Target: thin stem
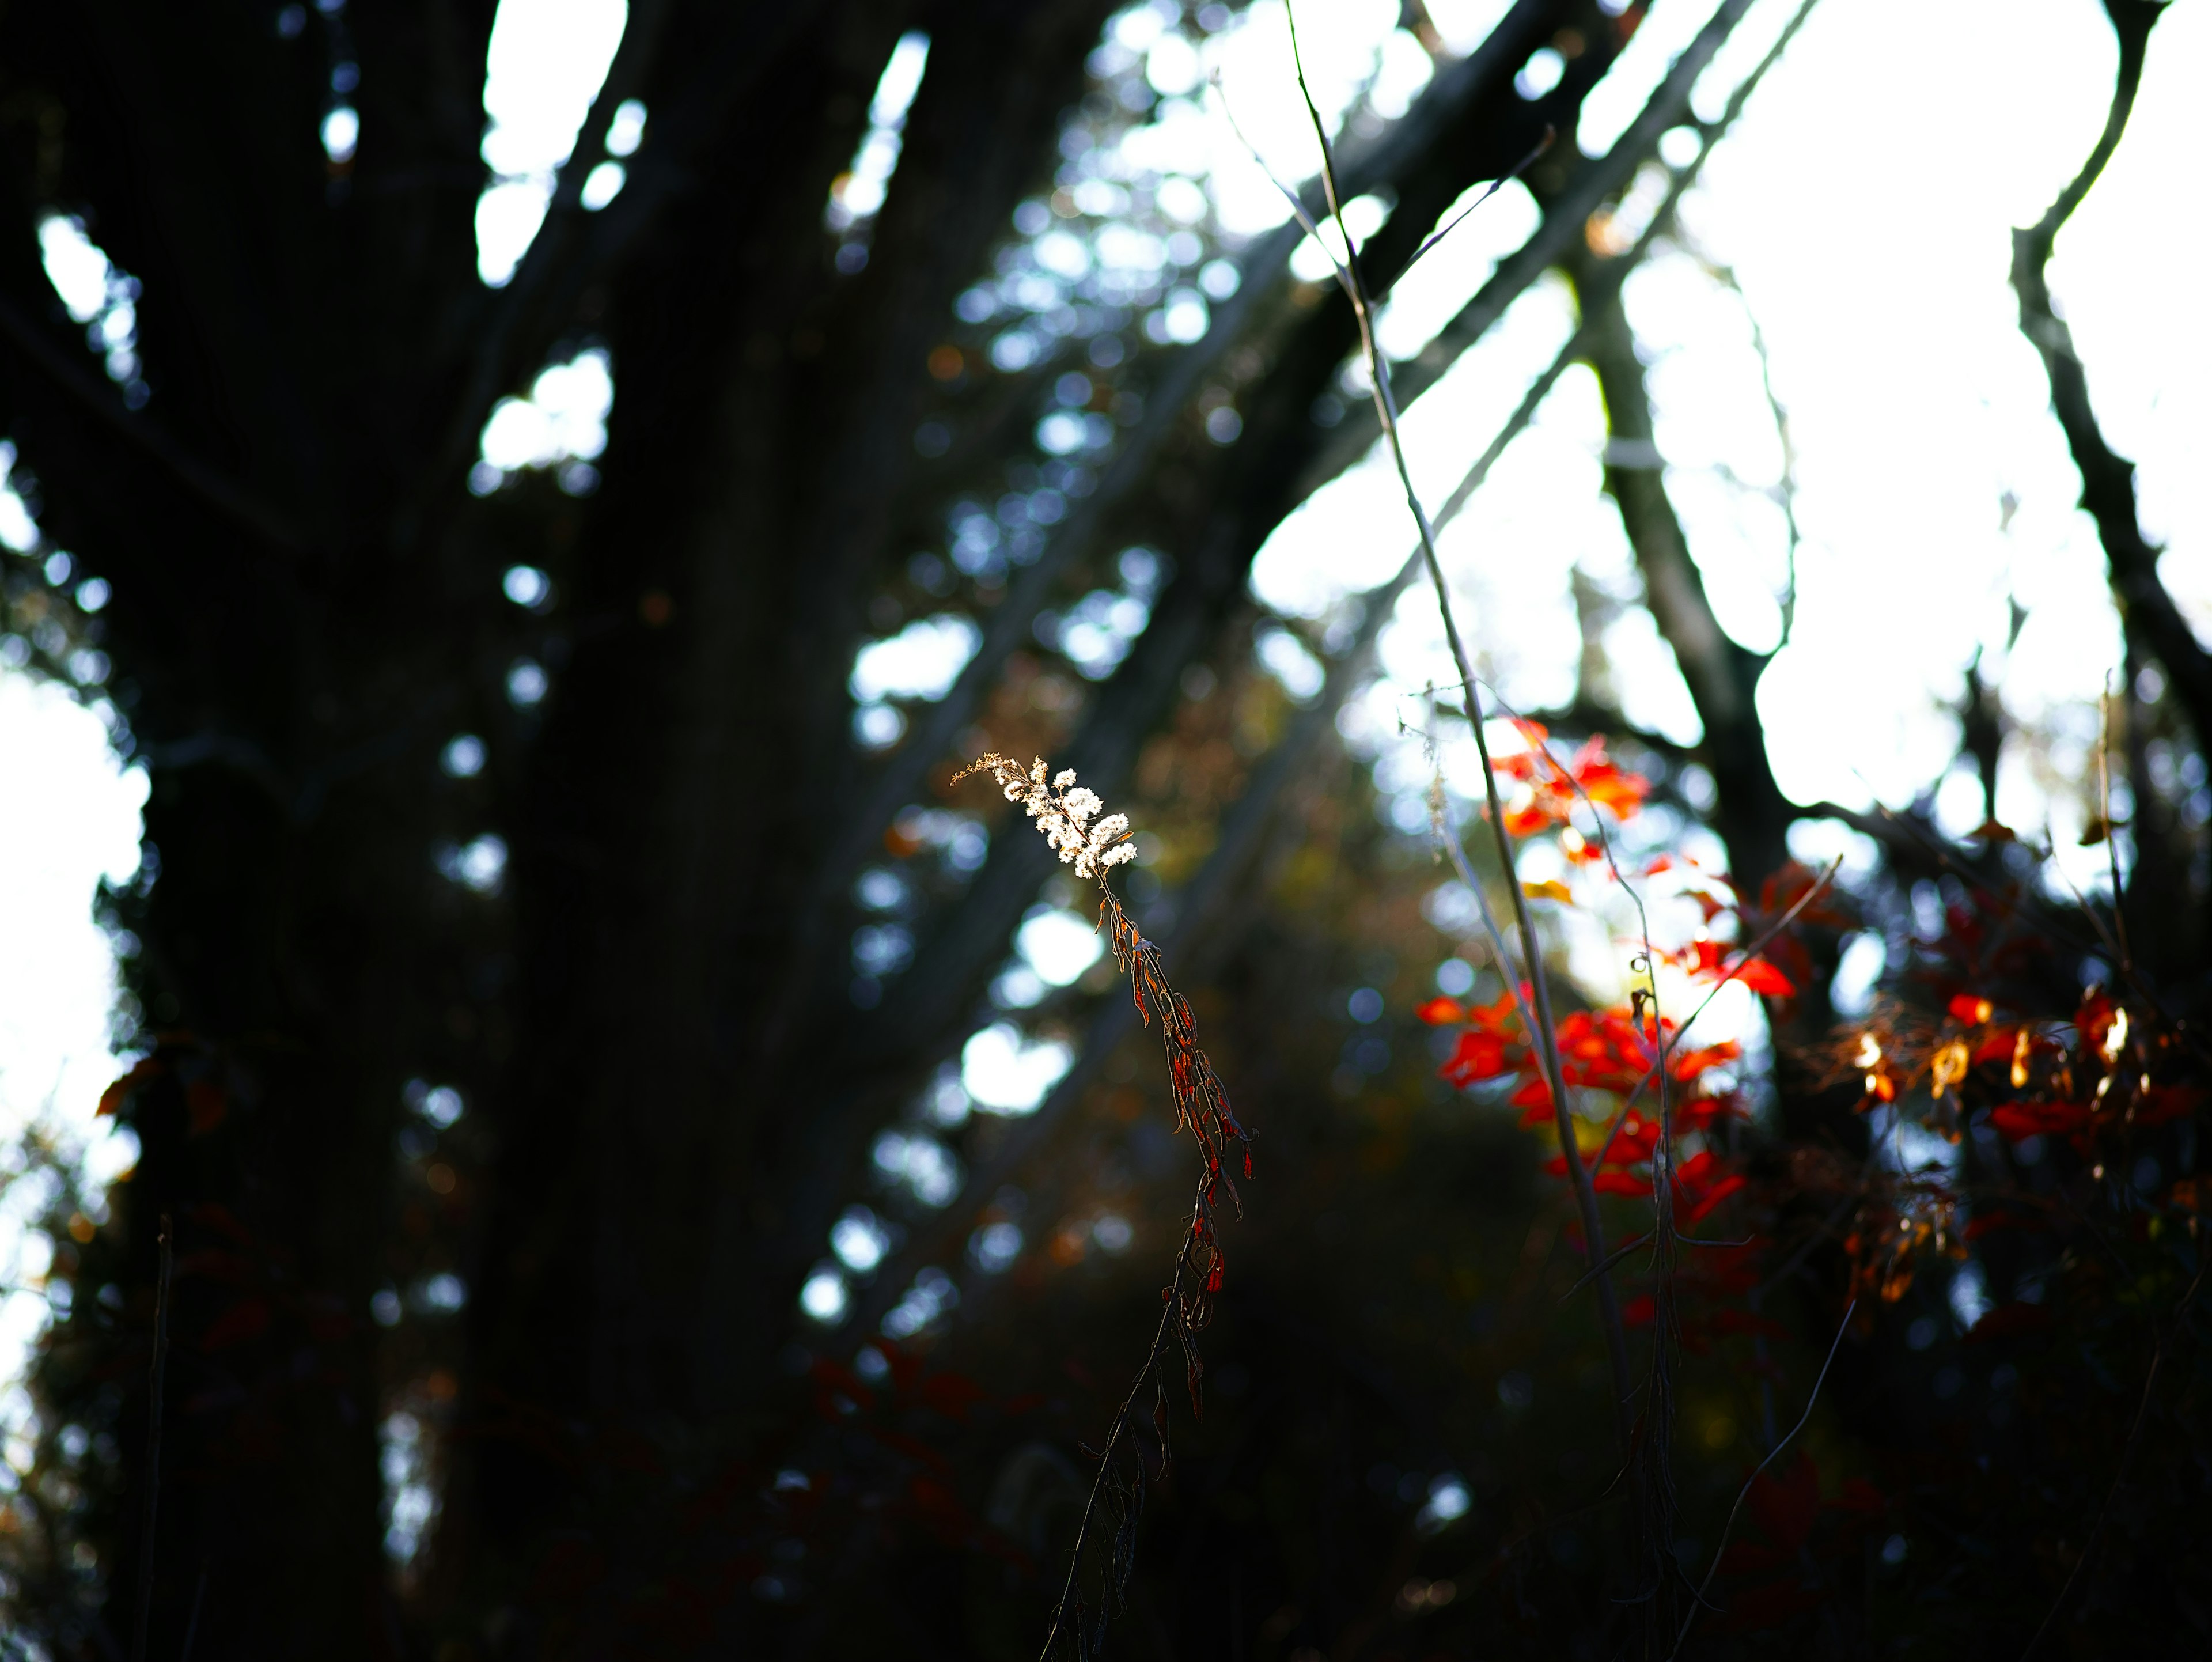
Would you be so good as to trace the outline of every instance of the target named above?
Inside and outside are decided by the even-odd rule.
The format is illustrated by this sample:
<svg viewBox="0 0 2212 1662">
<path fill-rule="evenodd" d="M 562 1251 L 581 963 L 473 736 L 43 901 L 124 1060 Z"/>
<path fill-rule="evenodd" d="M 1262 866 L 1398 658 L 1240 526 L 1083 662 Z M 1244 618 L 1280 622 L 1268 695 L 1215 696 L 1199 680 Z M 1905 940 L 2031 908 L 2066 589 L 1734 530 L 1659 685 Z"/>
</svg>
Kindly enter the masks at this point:
<svg viewBox="0 0 2212 1662">
<path fill-rule="evenodd" d="M 1176 1258 L 1174 1276 L 1164 1299 L 1163 1313 L 1147 1355 L 1111 1425 L 1100 1458 L 1098 1476 L 1094 1479 L 1070 1554 L 1069 1569 L 1051 1628 L 1040 1654 L 1041 1662 L 1048 1662 L 1079 1600 L 1083 1553 L 1099 1501 L 1111 1477 L 1116 1450 L 1146 1383 L 1151 1379 L 1165 1350 L 1170 1327 L 1179 1316 L 1183 1272 L 1188 1265 L 1190 1233 L 1186 1230 L 1183 1245 Z M 1110 1585 L 1102 1596 L 1111 1597 Z"/>
<path fill-rule="evenodd" d="M 1602 1222 L 1590 1176 L 1581 1166 L 1566 1095 L 1540 945 L 1520 884 L 1475 692 L 1474 669 L 1457 623 L 1436 545 L 1434 529 L 1409 474 L 1387 361 L 1376 342 L 1371 309 L 1358 269 L 1358 253 L 1342 215 L 1331 144 L 1306 78 L 1293 9 L 1286 5 L 1297 83 L 1321 150 L 1325 198 L 1346 241 L 1346 259 L 1336 265 L 1336 277 L 1352 308 L 1372 385 L 1372 401 L 1419 535 L 1424 561 L 1437 598 L 1449 648 L 1463 683 L 1466 714 L 1478 747 L 1493 833 L 1508 885 L 1536 1009 L 1534 1040 L 1551 1092 L 1559 1139 L 1566 1156 L 1591 1266 L 1597 1267 L 1606 1256 Z M 1618 1300 L 1608 1276 L 1599 1275 L 1598 1299 L 1614 1385 L 1616 1432 L 1626 1458 L 1633 1450 L 1630 1368 Z"/>
<path fill-rule="evenodd" d="M 145 1503 L 143 1510 L 137 1607 L 131 1662 L 144 1662 L 153 1597 L 162 1419 L 163 1378 L 167 1346 L 170 1293 L 173 1265 L 173 1230 L 170 1215 L 163 1213 L 160 1218 L 158 1281 L 155 1337 L 149 1387 Z"/>
<path fill-rule="evenodd" d="M 2161 1334 L 2154 1351 L 2133 1424 L 2120 1455 L 2114 1476 L 2081 1553 L 2052 1605 L 2023 1653 L 2021 1662 L 2030 1662 L 2069 1598 L 2075 1583 L 2092 1558 L 2118 1490 L 2131 1463 L 2145 1425 L 2155 1382 L 2165 1355 L 2166 1342 L 2178 1328 L 2212 1264 L 2212 1257 L 2208 1257 L 2178 1305 L 2166 1332 Z"/>
<path fill-rule="evenodd" d="M 1833 1361 L 1856 1305 L 1855 1299 L 1848 1306 L 1799 1421 L 1777 1442 L 1743 1484 L 1721 1532 L 1711 1566 L 1695 1591 L 1692 1604 L 1668 1660 L 1678 1656 L 1695 1620 L 1698 1609 L 1705 1605 L 1705 1597 L 1724 1553 L 1732 1527 L 1753 1483 L 1809 1420 L 1822 1384 Z"/>
<path fill-rule="evenodd" d="M 1621 1113 L 1614 1124 L 1613 1135 L 1643 1089 L 1660 1075 L 1668 1057 L 1686 1039 L 1692 1028 L 1723 989 L 1735 981 L 1765 947 L 1826 890 L 1843 864 L 1840 855 L 1812 886 L 1784 915 L 1741 951 L 1734 966 L 1728 970 L 1671 1038 L 1662 1038 L 1658 1057 L 1651 1068 L 1624 1100 Z M 1609 1149 L 1613 1135 L 1609 1135 L 1604 1147 Z"/>
<path fill-rule="evenodd" d="M 2113 702 L 2108 678 L 2100 696 L 2100 740 L 2098 753 L 2098 770 L 2100 795 L 2100 814 L 2110 875 L 2114 928 L 2122 976 L 2132 977 L 2133 971 L 2123 902 L 2123 892 L 2118 854 L 2116 829 L 2112 819 L 2110 767 Z"/>
</svg>

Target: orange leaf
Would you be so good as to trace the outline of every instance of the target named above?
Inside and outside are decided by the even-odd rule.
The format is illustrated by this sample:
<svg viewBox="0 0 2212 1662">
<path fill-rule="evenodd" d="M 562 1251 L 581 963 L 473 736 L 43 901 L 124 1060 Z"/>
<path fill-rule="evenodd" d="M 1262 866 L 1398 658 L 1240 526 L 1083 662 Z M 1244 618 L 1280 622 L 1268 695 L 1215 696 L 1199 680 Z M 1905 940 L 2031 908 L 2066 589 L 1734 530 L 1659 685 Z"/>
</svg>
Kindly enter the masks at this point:
<svg viewBox="0 0 2212 1662">
<path fill-rule="evenodd" d="M 1530 836 L 1542 830 L 1552 822 L 1552 816 L 1540 805 L 1532 805 L 1520 808 L 1507 810 L 1504 819 L 1505 829 L 1512 836 L 1522 837 Z"/>
<path fill-rule="evenodd" d="M 107 1087 L 100 1098 L 95 1117 L 115 1114 L 138 1086 L 166 1071 L 166 1065 L 153 1056 L 139 1060 L 122 1076 Z"/>
<path fill-rule="evenodd" d="M 1432 999 L 1418 1007 L 1415 1013 L 1419 1020 L 1429 1025 L 1443 1025 L 1458 1023 L 1466 1020 L 1466 1012 L 1458 1002 L 1451 999 L 1439 996 Z"/>
<path fill-rule="evenodd" d="M 185 1096 L 191 1135 L 197 1136 L 208 1133 L 220 1124 L 227 1113 L 227 1097 L 222 1087 L 211 1081 L 202 1080 L 187 1087 Z"/>
<path fill-rule="evenodd" d="M 1796 996 L 1796 988 L 1783 972 L 1765 959 L 1753 957 L 1735 969 L 1734 978 L 1761 995 L 1786 999 Z"/>
</svg>

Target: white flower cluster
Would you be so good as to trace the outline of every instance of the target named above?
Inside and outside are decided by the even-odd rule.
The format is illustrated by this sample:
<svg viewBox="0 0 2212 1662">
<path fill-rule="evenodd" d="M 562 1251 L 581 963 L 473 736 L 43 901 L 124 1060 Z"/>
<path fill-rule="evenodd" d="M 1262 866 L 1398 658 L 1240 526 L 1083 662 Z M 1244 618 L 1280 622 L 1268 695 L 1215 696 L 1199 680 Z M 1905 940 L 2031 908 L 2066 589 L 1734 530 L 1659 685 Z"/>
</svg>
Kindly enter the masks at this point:
<svg viewBox="0 0 2212 1662">
<path fill-rule="evenodd" d="M 1127 816 L 1117 813 L 1095 819 L 1104 805 L 1095 792 L 1077 785 L 1073 770 L 1063 770 L 1048 781 L 1048 764 L 1040 758 L 1026 773 L 1015 760 L 993 753 L 980 759 L 969 771 L 989 771 L 1000 784 L 1008 801 L 1020 802 L 1064 863 L 1073 864 L 1080 877 L 1102 877 L 1106 870 L 1135 858 L 1135 845 L 1126 840 L 1130 825 Z"/>
</svg>

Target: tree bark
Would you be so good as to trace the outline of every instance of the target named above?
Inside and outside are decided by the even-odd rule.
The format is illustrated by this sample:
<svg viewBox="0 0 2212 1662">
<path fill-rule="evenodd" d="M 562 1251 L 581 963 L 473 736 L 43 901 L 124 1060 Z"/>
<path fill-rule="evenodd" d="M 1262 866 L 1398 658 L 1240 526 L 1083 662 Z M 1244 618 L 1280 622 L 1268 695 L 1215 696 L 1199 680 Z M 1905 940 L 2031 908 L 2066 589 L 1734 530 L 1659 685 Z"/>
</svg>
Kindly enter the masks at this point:
<svg viewBox="0 0 2212 1662">
<path fill-rule="evenodd" d="M 1590 362 L 1598 377 L 1609 419 L 1605 485 L 1615 500 L 1645 587 L 1646 602 L 1673 651 L 1705 731 L 1695 753 L 1713 776 L 1718 795 L 1712 823 L 1728 848 L 1740 892 L 1756 903 L 1761 882 L 1789 860 L 1786 831 L 1796 815 L 1774 781 L 1755 701 L 1756 685 L 1769 659 L 1737 643 L 1721 628 L 1666 490 L 1642 362 L 1622 303 L 1618 276 L 1600 271 L 1597 256 L 1583 254 L 1571 265 L 1586 307 Z"/>
</svg>

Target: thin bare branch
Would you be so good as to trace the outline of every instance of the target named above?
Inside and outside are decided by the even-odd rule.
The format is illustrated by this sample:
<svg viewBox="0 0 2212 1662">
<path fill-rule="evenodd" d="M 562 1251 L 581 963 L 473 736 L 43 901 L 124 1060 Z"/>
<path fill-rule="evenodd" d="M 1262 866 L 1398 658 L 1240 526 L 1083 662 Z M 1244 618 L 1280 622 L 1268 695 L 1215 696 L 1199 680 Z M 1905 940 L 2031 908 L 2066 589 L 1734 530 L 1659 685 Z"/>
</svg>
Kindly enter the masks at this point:
<svg viewBox="0 0 2212 1662">
<path fill-rule="evenodd" d="M 1705 1596 L 1725 1550 L 1733 1525 L 1754 1482 L 1809 1420 L 1820 1390 L 1856 1306 L 1854 1299 L 1847 1307 L 1799 1421 L 1777 1442 L 1744 1483 L 1722 1530 L 1711 1567 L 1695 1591 L 1692 1604 L 1669 1655 L 1668 1662 L 1680 1654 L 1700 1608 L 1706 1606 Z"/>
<path fill-rule="evenodd" d="M 2168 1341 L 2178 1330 L 2212 1265 L 2212 1256 L 2209 1256 L 2197 1271 L 2171 1317 L 2154 1348 L 2136 1411 L 2112 1481 L 2080 1554 L 2052 1605 L 2022 1654 L 2021 1662 L 2031 1662 L 2068 1602 L 2076 1583 L 2094 1555 L 2113 1501 L 2130 1465 L 2142 1433 Z"/>
<path fill-rule="evenodd" d="M 1536 1010 L 1536 1031 L 1530 1036 L 1544 1064 L 1561 1147 L 1566 1154 L 1590 1264 L 1598 1265 L 1605 1256 L 1602 1222 L 1591 1179 L 1578 1160 L 1540 945 L 1520 885 L 1474 685 L 1475 678 L 1437 551 L 1434 529 L 1412 480 L 1402 442 L 1387 359 L 1376 341 L 1371 307 L 1358 270 L 1357 253 L 1342 216 L 1332 147 L 1306 78 L 1293 9 L 1286 7 L 1297 82 L 1322 154 L 1324 192 L 1344 239 L 1348 258 L 1337 265 L 1338 280 L 1351 303 L 1372 380 L 1372 401 L 1419 533 L 1424 561 L 1437 596 L 1453 658 L 1465 685 L 1465 712 L 1475 737 L 1502 868 L 1505 872 Z M 1613 1377 L 1617 1434 L 1624 1452 L 1633 1447 L 1632 1423 L 1628 1402 L 1632 1388 L 1624 1330 L 1611 1281 L 1599 1275 L 1600 1311 Z"/>
</svg>

